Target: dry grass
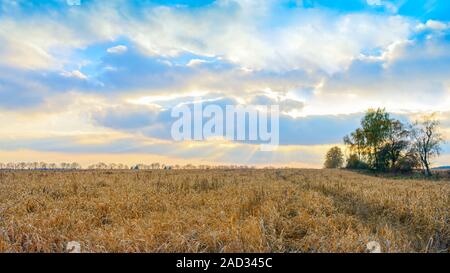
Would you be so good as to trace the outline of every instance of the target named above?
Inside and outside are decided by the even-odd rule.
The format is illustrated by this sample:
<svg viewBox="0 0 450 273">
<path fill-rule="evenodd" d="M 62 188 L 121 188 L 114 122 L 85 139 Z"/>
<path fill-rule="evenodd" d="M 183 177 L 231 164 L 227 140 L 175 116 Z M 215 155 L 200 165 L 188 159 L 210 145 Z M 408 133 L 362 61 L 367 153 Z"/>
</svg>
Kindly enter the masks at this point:
<svg viewBox="0 0 450 273">
<path fill-rule="evenodd" d="M 67 242 L 75 240 L 81 243 L 82 251 L 89 252 L 364 252 L 367 241 L 375 240 L 380 243 L 384 252 L 450 252 L 450 183 L 412 180 L 392 180 L 336 170 L 173 170 L 169 171 L 113 171 L 45 172 L 34 171 L 18 172 L 0 172 L 0 252 L 64 252 Z"/>
</svg>

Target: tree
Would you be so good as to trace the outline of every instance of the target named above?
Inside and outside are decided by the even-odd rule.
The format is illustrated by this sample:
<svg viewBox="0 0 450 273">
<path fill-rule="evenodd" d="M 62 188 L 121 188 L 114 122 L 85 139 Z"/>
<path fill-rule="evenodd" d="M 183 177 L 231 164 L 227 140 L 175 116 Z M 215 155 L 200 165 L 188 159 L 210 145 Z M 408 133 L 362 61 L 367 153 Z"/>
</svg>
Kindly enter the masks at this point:
<svg viewBox="0 0 450 273">
<path fill-rule="evenodd" d="M 367 156 L 369 160 L 369 164 L 375 169 L 379 170 L 385 168 L 380 159 L 379 153 L 383 146 L 389 134 L 390 129 L 391 125 L 391 120 L 389 114 L 384 109 L 378 108 L 377 110 L 369 109 L 361 121 L 362 129 L 365 139 L 366 148 L 364 151 Z"/>
<path fill-rule="evenodd" d="M 417 156 L 413 151 L 409 151 L 398 159 L 392 169 L 393 171 L 403 173 L 409 173 L 420 166 L 420 161 Z"/>
<path fill-rule="evenodd" d="M 418 156 L 414 156 L 415 152 L 411 151 L 411 139 L 412 133 L 409 129 L 410 125 L 405 125 L 397 119 L 391 119 L 389 113 L 380 108 L 375 110 L 369 109 L 361 121 L 361 127 L 357 129 L 349 135 L 344 137 L 344 143 L 349 149 L 350 155 L 347 161 L 347 168 L 358 169 L 369 169 L 381 171 L 401 171 L 405 172 L 415 169 L 418 164 Z"/>
<path fill-rule="evenodd" d="M 347 159 L 346 168 L 351 169 L 369 169 L 369 167 L 364 161 L 360 160 L 358 156 L 355 154 L 351 154 Z"/>
<path fill-rule="evenodd" d="M 361 128 L 357 128 L 355 131 L 350 134 L 350 136 L 345 136 L 344 139 L 344 144 L 349 145 L 351 154 L 355 154 L 357 156 L 358 160 L 362 160 L 364 155 L 366 153 L 365 149 L 366 145 L 366 139 L 363 131 Z"/>
<path fill-rule="evenodd" d="M 78 163 L 74 162 L 70 164 L 70 169 L 76 170 L 81 169 L 81 165 Z"/>
<path fill-rule="evenodd" d="M 392 128 L 392 121 L 389 114 L 384 109 L 378 108 L 377 110 L 369 109 L 361 121 L 361 128 L 357 129 L 348 136 L 344 136 L 344 142 L 350 149 L 350 153 L 352 157 L 352 162 L 355 163 L 358 161 L 364 162 L 369 168 L 379 170 L 386 170 L 387 150 L 384 146 L 390 134 Z"/>
<path fill-rule="evenodd" d="M 440 155 L 441 149 L 441 145 L 444 141 L 441 134 L 438 131 L 440 125 L 439 121 L 435 119 L 435 115 L 434 114 L 427 116 L 423 117 L 421 121 L 416 121 L 411 127 L 411 132 L 413 140 L 412 147 L 413 150 L 417 155 L 421 162 L 422 168 L 427 176 L 432 176 L 432 173 L 430 169 L 431 161 L 432 158 Z"/>
<path fill-rule="evenodd" d="M 18 163 L 18 169 L 23 170 L 25 170 L 27 167 L 27 163 L 23 162 L 19 162 L 21 163 Z"/>
<path fill-rule="evenodd" d="M 386 143 L 384 146 L 384 148 L 386 151 L 389 167 L 392 168 L 396 165 L 397 161 L 402 157 L 402 153 L 408 148 L 409 144 L 409 137 L 410 133 L 407 129 L 405 125 L 401 122 L 397 120 L 391 120 L 388 132 Z"/>
<path fill-rule="evenodd" d="M 409 137 L 410 133 L 406 128 L 406 126 L 398 120 L 390 119 L 389 126 L 386 137 L 381 147 L 378 151 L 376 157 L 378 160 L 377 168 L 380 170 L 395 170 L 398 161 L 405 156 L 410 145 Z M 401 163 L 404 164 L 405 160 Z"/>
<path fill-rule="evenodd" d="M 344 157 L 342 151 L 339 147 L 335 146 L 336 147 L 333 147 L 328 151 L 326 155 L 326 159 L 324 164 L 325 168 L 341 168 L 343 165 L 344 161 Z"/>
</svg>

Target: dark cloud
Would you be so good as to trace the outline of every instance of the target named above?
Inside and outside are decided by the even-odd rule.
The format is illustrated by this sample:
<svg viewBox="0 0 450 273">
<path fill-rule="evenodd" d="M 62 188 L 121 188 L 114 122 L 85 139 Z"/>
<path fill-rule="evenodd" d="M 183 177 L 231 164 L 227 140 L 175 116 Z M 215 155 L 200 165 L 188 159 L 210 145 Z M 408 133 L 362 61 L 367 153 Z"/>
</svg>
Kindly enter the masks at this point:
<svg viewBox="0 0 450 273">
<path fill-rule="evenodd" d="M 358 127 L 362 114 L 353 114 L 351 115 L 343 115 L 311 116 L 299 118 L 295 118 L 285 115 L 280 115 L 280 145 L 307 145 L 341 143 L 342 137 Z M 131 106 L 120 108 L 110 108 L 106 109 L 101 112 L 93 114 L 92 118 L 97 125 L 123 131 L 141 134 L 146 136 L 170 140 L 172 139 L 170 132 L 172 123 L 179 118 L 172 118 L 170 109 L 158 111 L 145 106 Z M 218 105 L 225 112 L 226 105 L 238 105 L 234 99 L 227 98 L 202 103 L 204 108 L 209 105 Z M 248 122 L 246 122 L 246 132 L 248 132 Z M 193 104 L 188 104 L 191 108 Z M 203 122 L 207 121 L 206 117 Z"/>
<path fill-rule="evenodd" d="M 437 105 L 448 98 L 448 84 L 450 77 L 450 49 L 449 38 L 445 34 L 425 40 L 415 40 L 403 45 L 399 45 L 390 53 L 392 57 L 386 60 L 369 58 L 354 60 L 347 70 L 335 74 L 326 80 L 323 87 L 324 95 L 331 93 L 338 93 L 342 94 L 351 93 L 367 100 L 377 100 L 394 104 L 396 103 L 401 106 L 400 102 L 413 103 L 417 103 L 427 105 Z"/>
</svg>

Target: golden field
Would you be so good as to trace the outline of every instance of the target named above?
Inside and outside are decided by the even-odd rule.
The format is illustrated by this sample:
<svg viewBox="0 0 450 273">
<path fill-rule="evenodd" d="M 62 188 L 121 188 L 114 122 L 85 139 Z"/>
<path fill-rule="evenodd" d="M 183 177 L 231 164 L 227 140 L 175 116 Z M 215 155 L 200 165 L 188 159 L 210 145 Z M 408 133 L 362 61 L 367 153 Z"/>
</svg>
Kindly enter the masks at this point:
<svg viewBox="0 0 450 273">
<path fill-rule="evenodd" d="M 306 170 L 300 169 L 266 170 L 251 169 L 247 170 L 195 170 L 113 171 L 8 171 L 0 172 L 0 252 L 65 252 L 68 241 L 80 242 L 82 252 L 366 252 L 366 245 L 370 240 L 379 242 L 383 252 L 450 252 L 450 181 L 430 181 L 382 178 L 341 170 Z"/>
</svg>

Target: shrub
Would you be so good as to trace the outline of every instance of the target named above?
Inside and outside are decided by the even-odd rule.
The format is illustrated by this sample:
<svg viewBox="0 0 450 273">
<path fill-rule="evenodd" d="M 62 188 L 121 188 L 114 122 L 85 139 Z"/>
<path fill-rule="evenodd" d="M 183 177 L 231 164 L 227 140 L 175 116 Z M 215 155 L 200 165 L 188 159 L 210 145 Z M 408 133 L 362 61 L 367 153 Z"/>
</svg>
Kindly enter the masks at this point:
<svg viewBox="0 0 450 273">
<path fill-rule="evenodd" d="M 352 154 L 347 160 L 346 168 L 349 169 L 369 169 L 369 165 L 358 158 L 358 156 L 354 154 Z"/>
<path fill-rule="evenodd" d="M 397 172 L 406 173 L 410 173 L 420 165 L 419 160 L 416 155 L 412 153 L 409 153 L 404 156 L 399 158 L 399 160 L 398 160 L 393 168 L 394 171 Z"/>
</svg>

